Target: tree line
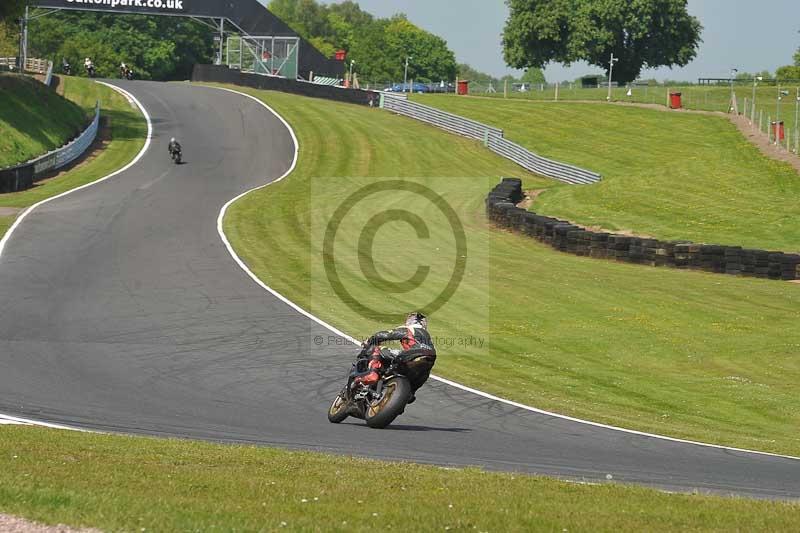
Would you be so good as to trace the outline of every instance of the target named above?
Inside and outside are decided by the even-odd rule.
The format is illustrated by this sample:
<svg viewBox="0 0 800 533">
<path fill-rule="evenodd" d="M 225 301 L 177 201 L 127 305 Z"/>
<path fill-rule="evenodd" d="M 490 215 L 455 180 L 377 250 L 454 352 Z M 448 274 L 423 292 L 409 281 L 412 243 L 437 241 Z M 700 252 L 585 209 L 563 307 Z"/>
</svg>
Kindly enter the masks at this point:
<svg viewBox="0 0 800 533">
<path fill-rule="evenodd" d="M 457 66 L 455 55 L 444 39 L 420 28 L 409 21 L 403 13 L 387 18 L 379 18 L 361 9 L 357 2 L 346 0 L 340 3 L 322 4 L 315 0 L 271 0 L 268 9 L 285 22 L 300 35 L 308 40 L 327 56 L 333 56 L 337 50 L 346 50 L 348 66 L 354 61 L 353 67 L 362 81 L 385 82 L 402 80 L 405 75 L 405 64 L 408 57 L 408 77 L 415 80 L 434 82 L 454 79 L 457 73 Z"/>
</svg>

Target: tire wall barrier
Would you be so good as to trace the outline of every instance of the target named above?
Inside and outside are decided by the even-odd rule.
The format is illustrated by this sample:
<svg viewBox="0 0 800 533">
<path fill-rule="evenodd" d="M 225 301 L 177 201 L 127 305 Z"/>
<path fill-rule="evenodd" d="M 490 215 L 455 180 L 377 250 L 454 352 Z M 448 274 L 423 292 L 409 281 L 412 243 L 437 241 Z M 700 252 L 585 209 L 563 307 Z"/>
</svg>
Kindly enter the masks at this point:
<svg viewBox="0 0 800 533">
<path fill-rule="evenodd" d="M 574 185 L 591 184 L 601 180 L 601 176 L 597 173 L 574 166 L 544 158 L 511 141 L 505 139 L 503 130 L 426 105 L 394 98 L 382 98 L 382 107 L 386 110 L 430 124 L 450 132 L 483 142 L 488 149 L 534 173 Z"/>
<path fill-rule="evenodd" d="M 31 188 L 36 181 L 69 164 L 83 155 L 95 140 L 99 129 L 100 107 L 98 102 L 92 122 L 79 136 L 64 146 L 41 156 L 26 163 L 5 169 L 0 169 L 0 193 L 6 193 L 22 191 Z"/>
<path fill-rule="evenodd" d="M 487 218 L 496 225 L 536 239 L 560 251 L 582 256 L 660 267 L 701 270 L 715 273 L 781 280 L 800 280 L 800 255 L 730 246 L 700 244 L 684 241 L 666 241 L 586 230 L 569 222 L 537 214 L 516 206 L 524 197 L 521 180 L 514 178 L 505 178 L 489 194 L 485 201 Z"/>
<path fill-rule="evenodd" d="M 346 89 L 338 87 L 315 84 L 310 82 L 293 80 L 286 78 L 241 72 L 223 65 L 195 65 L 193 70 L 192 81 L 232 84 L 262 90 L 270 90 L 361 105 L 379 106 L 379 96 L 376 92 L 357 89 Z"/>
</svg>

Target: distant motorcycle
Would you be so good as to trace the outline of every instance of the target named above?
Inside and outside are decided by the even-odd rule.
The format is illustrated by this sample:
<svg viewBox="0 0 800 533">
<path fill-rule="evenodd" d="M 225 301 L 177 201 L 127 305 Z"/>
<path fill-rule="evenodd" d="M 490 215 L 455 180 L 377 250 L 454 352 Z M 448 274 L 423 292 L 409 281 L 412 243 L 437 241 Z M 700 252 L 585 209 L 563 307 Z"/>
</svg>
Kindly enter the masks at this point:
<svg viewBox="0 0 800 533">
<path fill-rule="evenodd" d="M 70 76 L 72 75 L 72 71 L 70 63 L 66 62 L 65 61 L 62 65 L 62 71 L 64 75 Z"/>
<path fill-rule="evenodd" d="M 120 68 L 120 78 L 122 79 L 133 80 L 134 78 L 134 72 L 130 67 Z"/>
<path fill-rule="evenodd" d="M 90 78 L 95 78 L 96 74 L 96 71 L 94 66 L 92 65 L 90 65 L 86 67 L 87 71 L 87 75 L 88 74 Z"/>
<path fill-rule="evenodd" d="M 176 165 L 180 165 L 182 162 L 182 150 L 178 149 L 179 150 L 173 150 L 171 153 L 171 157 L 174 162 Z"/>
</svg>

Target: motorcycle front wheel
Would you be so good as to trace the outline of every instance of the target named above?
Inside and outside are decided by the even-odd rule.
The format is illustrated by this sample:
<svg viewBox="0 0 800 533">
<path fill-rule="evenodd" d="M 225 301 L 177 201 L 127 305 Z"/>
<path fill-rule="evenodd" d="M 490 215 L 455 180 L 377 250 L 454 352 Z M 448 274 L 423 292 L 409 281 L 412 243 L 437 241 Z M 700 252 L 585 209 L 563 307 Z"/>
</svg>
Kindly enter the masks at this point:
<svg viewBox="0 0 800 533">
<path fill-rule="evenodd" d="M 332 423 L 338 424 L 344 421 L 348 416 L 349 403 L 346 398 L 344 390 L 338 394 L 331 405 L 328 412 L 328 420 Z"/>
<path fill-rule="evenodd" d="M 411 394 L 411 385 L 407 378 L 398 376 L 398 377 L 389 378 L 384 384 L 380 397 L 367 404 L 365 419 L 368 426 L 372 428 L 383 429 L 393 422 L 396 417 L 403 413 L 406 405 Z"/>
</svg>

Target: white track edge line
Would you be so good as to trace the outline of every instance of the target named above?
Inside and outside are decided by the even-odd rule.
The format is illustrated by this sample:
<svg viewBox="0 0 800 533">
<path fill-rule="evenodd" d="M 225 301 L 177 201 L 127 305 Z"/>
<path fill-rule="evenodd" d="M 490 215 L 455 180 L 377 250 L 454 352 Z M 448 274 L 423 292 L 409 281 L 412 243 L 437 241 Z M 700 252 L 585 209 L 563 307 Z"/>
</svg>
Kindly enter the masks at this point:
<svg viewBox="0 0 800 533">
<path fill-rule="evenodd" d="M 126 171 L 137 163 L 142 158 L 149 148 L 152 138 L 153 128 L 151 118 L 144 107 L 135 96 L 121 88 L 105 82 L 96 81 L 98 83 L 108 87 L 122 95 L 129 102 L 135 103 L 147 122 L 147 136 L 144 145 L 137 155 L 125 166 L 101 178 L 57 195 L 43 200 L 27 208 L 15 221 L 0 241 L 0 258 L 5 247 L 13 233 L 25 218 L 37 208 L 47 203 L 108 180 Z M 9 416 L 0 413 L 0 419 L 23 424 L 27 424 L 51 428 L 78 431 L 88 431 L 83 429 L 66 425 L 54 424 L 35 420 Z"/>
<path fill-rule="evenodd" d="M 237 201 L 250 193 L 267 187 L 283 180 L 293 172 L 297 165 L 299 152 L 299 142 L 291 125 L 278 113 L 266 103 L 251 95 L 231 89 L 211 86 L 207 87 L 230 92 L 251 99 L 264 107 L 281 121 L 290 133 L 295 145 L 294 158 L 290 169 L 279 178 L 271 182 L 246 191 L 225 204 L 219 214 L 217 225 L 219 235 L 233 259 L 255 283 L 293 309 L 323 327 L 355 344 L 359 344 L 359 341 L 310 313 L 269 286 L 254 274 L 235 251 L 224 233 L 223 220 L 228 208 Z M 603 429 L 672 442 L 735 452 L 794 460 L 800 460 L 800 457 L 694 441 L 639 431 L 590 421 L 540 409 L 496 396 L 432 374 L 431 379 L 472 394 L 530 412 Z"/>
</svg>

